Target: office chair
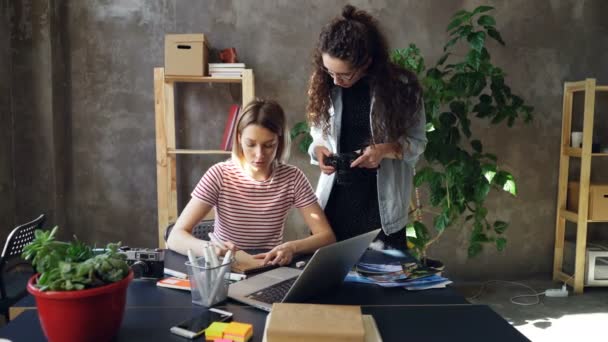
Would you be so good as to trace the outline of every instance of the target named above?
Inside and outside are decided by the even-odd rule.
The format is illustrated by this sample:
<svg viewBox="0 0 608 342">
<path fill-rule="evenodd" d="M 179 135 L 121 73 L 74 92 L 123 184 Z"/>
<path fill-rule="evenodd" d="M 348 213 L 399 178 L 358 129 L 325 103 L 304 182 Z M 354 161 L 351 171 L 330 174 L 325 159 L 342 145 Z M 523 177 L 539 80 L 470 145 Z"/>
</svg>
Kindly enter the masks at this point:
<svg viewBox="0 0 608 342">
<path fill-rule="evenodd" d="M 9 312 L 9 308 L 27 294 L 26 286 L 29 279 L 35 272 L 30 263 L 22 259 L 21 255 L 23 248 L 34 240 L 34 230 L 41 229 L 45 219 L 45 215 L 43 214 L 34 220 L 19 226 L 12 230 L 7 239 L 0 258 L 0 314 L 4 315 L 7 322 L 10 321 Z"/>
<path fill-rule="evenodd" d="M 214 219 L 208 220 L 201 220 L 198 224 L 194 226 L 192 233 L 193 236 L 199 239 L 205 240 L 209 241 L 208 233 L 214 231 Z M 171 223 L 167 228 L 164 235 L 165 242 L 166 242 L 173 227 L 175 223 Z"/>
</svg>

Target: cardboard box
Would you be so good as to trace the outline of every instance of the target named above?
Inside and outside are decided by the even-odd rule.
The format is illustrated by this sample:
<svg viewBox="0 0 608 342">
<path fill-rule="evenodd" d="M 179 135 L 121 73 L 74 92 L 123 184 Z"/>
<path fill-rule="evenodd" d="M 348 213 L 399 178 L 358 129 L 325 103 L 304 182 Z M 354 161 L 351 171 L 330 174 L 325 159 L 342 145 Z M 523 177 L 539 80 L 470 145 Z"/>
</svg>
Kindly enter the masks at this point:
<svg viewBox="0 0 608 342">
<path fill-rule="evenodd" d="M 365 342 L 365 330 L 360 306 L 281 303 L 274 303 L 266 327 L 267 342 L 295 341 L 302 342 Z"/>
<path fill-rule="evenodd" d="M 608 184 L 590 184 L 588 211 L 588 220 L 608 221 Z M 567 208 L 569 211 L 578 212 L 579 196 L 579 182 L 568 182 L 567 203 Z"/>
<path fill-rule="evenodd" d="M 208 66 L 208 45 L 204 34 L 169 34 L 165 36 L 165 75 L 192 76 L 204 76 L 208 75 L 207 64 Z"/>
</svg>

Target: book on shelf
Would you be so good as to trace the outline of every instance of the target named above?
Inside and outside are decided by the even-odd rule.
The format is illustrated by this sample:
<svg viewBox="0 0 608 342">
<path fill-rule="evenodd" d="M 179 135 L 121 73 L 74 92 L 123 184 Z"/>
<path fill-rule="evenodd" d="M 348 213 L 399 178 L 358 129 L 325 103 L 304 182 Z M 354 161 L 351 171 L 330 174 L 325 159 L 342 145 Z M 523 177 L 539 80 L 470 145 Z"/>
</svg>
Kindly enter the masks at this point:
<svg viewBox="0 0 608 342">
<path fill-rule="evenodd" d="M 217 73 L 211 72 L 211 77 L 220 78 L 231 78 L 238 79 L 243 75 L 240 73 Z"/>
<path fill-rule="evenodd" d="M 236 112 L 236 114 L 231 126 L 230 131 L 228 138 L 227 145 L 227 151 L 231 151 L 234 138 L 235 130 L 236 132 L 236 126 L 241 113 L 242 108 L 243 107 L 239 106 Z"/>
<path fill-rule="evenodd" d="M 245 64 L 243 63 L 208 63 L 209 69 L 222 68 L 238 68 L 243 69 L 245 68 Z"/>
<path fill-rule="evenodd" d="M 233 103 L 230 107 L 221 143 L 221 149 L 227 151 L 231 150 L 231 142 L 234 128 L 236 124 L 237 119 L 240 106 Z"/>
</svg>

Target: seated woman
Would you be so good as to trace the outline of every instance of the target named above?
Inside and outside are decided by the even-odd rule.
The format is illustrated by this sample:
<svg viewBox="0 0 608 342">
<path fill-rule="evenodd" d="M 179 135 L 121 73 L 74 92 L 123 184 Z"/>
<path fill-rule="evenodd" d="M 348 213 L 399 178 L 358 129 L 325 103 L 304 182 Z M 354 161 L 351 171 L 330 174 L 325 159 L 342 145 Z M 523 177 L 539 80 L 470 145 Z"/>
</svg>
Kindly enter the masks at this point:
<svg viewBox="0 0 608 342">
<path fill-rule="evenodd" d="M 285 163 L 289 149 L 289 138 L 283 109 L 276 102 L 268 100 L 254 100 L 246 106 L 237 123 L 231 159 L 214 165 L 206 172 L 192 193 L 192 198 L 182 212 L 172 230 L 167 242 L 168 248 L 185 255 L 189 248 L 196 255 L 202 255 L 203 246 L 210 242 L 197 239 L 191 234 L 193 227 L 214 208 L 216 212 L 214 234 L 230 248 L 247 249 L 271 249 L 270 252 L 254 256 L 268 263 L 283 265 L 290 263 L 294 255 L 300 253 L 310 253 L 321 247 L 335 242 L 334 234 L 309 182 L 301 170 Z M 282 243 L 284 227 L 288 211 L 293 207 L 297 208 L 313 234 L 303 239 Z M 226 250 L 217 250 L 222 254 Z"/>
</svg>

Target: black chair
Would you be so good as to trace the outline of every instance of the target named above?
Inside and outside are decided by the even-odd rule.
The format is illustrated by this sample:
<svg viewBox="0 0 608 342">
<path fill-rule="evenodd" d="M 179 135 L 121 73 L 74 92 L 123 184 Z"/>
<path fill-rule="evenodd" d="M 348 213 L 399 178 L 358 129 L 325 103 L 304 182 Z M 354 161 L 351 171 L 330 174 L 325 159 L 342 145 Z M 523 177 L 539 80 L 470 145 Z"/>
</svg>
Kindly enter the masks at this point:
<svg viewBox="0 0 608 342">
<path fill-rule="evenodd" d="M 0 314 L 4 315 L 7 322 L 10 320 L 9 313 L 9 308 L 27 294 L 26 286 L 29 279 L 35 272 L 31 264 L 21 258 L 23 247 L 30 243 L 34 240 L 34 231 L 37 229 L 42 229 L 42 225 L 46 219 L 44 214 L 32 221 L 24 224 L 17 227 L 9 234 L 0 258 Z"/>
<path fill-rule="evenodd" d="M 216 222 L 213 219 L 209 220 L 205 220 L 201 221 L 196 225 L 195 225 L 193 229 L 192 234 L 196 238 L 209 241 L 208 233 L 209 233 L 214 231 L 214 222 Z M 164 237 L 165 241 L 167 241 L 170 233 L 176 223 L 170 223 L 165 232 Z"/>
</svg>

